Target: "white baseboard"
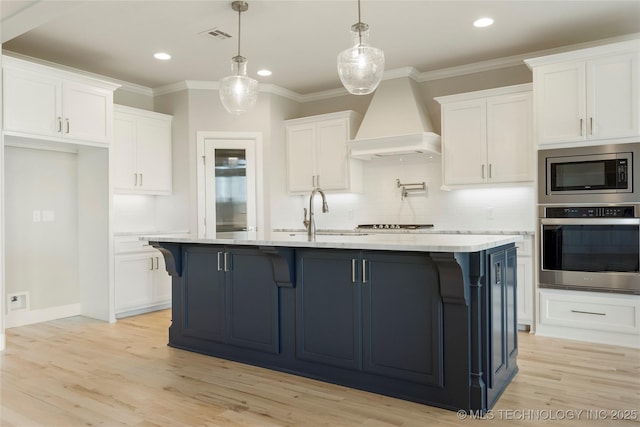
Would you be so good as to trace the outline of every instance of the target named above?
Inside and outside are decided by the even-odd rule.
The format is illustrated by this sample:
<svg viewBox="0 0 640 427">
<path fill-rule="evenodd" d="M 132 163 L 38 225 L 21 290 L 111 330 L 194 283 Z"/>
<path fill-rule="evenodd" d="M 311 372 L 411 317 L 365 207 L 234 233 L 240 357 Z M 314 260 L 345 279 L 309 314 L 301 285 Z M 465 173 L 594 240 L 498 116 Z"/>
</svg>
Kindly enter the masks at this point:
<svg viewBox="0 0 640 427">
<path fill-rule="evenodd" d="M 81 303 L 58 306 L 44 309 L 30 310 L 24 310 L 9 312 L 5 318 L 5 328 L 9 328 L 28 325 L 43 322 L 69 317 L 81 315 Z"/>
<path fill-rule="evenodd" d="M 5 335 L 6 334 L 2 333 L 0 335 L 0 351 L 4 351 L 6 347 L 6 342 Z"/>
<path fill-rule="evenodd" d="M 154 311 L 163 310 L 171 307 L 171 302 L 166 302 L 168 303 L 164 303 L 148 307 L 132 310 L 118 312 L 115 317 L 118 319 L 147 313 Z"/>
</svg>

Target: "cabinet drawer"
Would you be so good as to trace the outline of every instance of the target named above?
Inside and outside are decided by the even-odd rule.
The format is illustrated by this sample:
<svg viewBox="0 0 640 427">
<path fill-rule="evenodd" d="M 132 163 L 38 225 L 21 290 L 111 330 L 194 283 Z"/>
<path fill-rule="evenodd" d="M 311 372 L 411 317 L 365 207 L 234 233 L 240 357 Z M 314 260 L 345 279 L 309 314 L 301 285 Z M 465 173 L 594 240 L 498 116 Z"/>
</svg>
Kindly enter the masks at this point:
<svg viewBox="0 0 640 427">
<path fill-rule="evenodd" d="M 137 252 L 149 250 L 155 250 L 145 241 L 139 240 L 139 236 L 130 236 L 114 237 L 114 254 L 124 253 Z"/>
<path fill-rule="evenodd" d="M 540 291 L 540 320 L 542 324 L 621 333 L 638 334 L 640 330 L 640 298 L 633 296 L 614 296 L 605 294 L 601 296 L 583 295 L 579 292 L 566 292 Z"/>
</svg>

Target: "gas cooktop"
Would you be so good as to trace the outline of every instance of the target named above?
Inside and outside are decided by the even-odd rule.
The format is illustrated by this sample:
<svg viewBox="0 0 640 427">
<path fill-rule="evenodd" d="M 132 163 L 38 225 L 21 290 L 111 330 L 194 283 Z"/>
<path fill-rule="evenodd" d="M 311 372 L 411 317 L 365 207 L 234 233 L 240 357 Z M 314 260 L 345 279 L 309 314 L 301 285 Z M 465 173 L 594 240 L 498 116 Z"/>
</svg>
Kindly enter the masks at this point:
<svg viewBox="0 0 640 427">
<path fill-rule="evenodd" d="M 432 228 L 435 226 L 432 224 L 384 224 L 361 224 L 356 227 L 356 229 L 361 230 L 416 230 L 423 229 Z"/>
</svg>

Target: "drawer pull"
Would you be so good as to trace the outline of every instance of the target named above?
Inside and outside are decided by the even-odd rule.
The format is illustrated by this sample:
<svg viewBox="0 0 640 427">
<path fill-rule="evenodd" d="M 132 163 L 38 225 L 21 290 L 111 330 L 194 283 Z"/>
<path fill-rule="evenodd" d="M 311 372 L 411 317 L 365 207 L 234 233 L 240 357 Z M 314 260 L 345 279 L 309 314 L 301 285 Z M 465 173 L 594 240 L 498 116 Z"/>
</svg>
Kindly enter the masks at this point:
<svg viewBox="0 0 640 427">
<path fill-rule="evenodd" d="M 589 314 L 591 315 L 606 316 L 606 313 L 593 312 L 576 310 L 571 310 L 572 313 Z"/>
<path fill-rule="evenodd" d="M 351 262 L 352 262 L 351 267 L 351 271 L 352 275 L 351 279 L 352 283 L 355 283 L 357 279 L 356 278 L 356 259 L 352 259 Z"/>
<path fill-rule="evenodd" d="M 366 270 L 367 261 L 366 259 L 362 259 L 362 283 L 365 284 L 367 283 Z"/>
</svg>

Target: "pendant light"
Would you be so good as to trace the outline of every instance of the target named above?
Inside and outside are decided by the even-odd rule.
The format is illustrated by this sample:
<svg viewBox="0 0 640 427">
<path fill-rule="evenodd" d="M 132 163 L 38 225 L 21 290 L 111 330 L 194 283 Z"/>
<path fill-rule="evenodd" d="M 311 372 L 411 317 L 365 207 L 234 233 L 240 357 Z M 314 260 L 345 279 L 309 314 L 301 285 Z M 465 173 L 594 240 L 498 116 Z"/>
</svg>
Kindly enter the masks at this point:
<svg viewBox="0 0 640 427">
<path fill-rule="evenodd" d="M 245 57 L 241 56 L 240 49 L 241 13 L 248 10 L 248 3 L 244 1 L 233 1 L 231 4 L 232 9 L 238 12 L 238 54 L 231 59 L 232 75 L 221 79 L 219 83 L 219 95 L 222 103 L 226 110 L 235 114 L 242 114 L 252 109 L 256 102 L 258 94 L 258 81 L 247 76 L 247 61 Z"/>
<path fill-rule="evenodd" d="M 382 50 L 368 45 L 369 27 L 366 23 L 361 22 L 360 13 L 360 0 L 358 0 L 358 22 L 351 27 L 353 42 L 353 47 L 345 50 L 340 53 L 337 58 L 337 68 L 340 79 L 345 88 L 352 94 L 357 95 L 363 95 L 372 93 L 377 87 L 381 81 L 384 69 L 384 54 Z"/>
</svg>

